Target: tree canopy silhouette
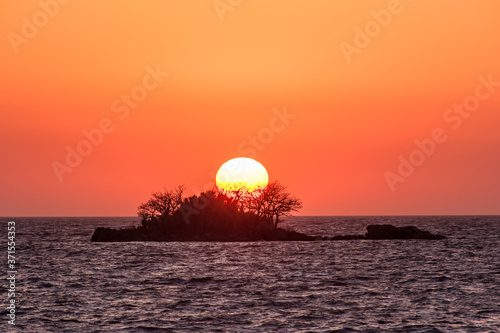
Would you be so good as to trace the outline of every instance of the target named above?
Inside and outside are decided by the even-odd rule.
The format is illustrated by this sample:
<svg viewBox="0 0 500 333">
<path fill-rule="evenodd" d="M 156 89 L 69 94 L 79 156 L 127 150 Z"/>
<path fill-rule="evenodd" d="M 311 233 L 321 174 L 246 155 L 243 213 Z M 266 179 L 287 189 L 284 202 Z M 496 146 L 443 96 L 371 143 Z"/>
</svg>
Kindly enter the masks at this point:
<svg viewBox="0 0 500 333">
<path fill-rule="evenodd" d="M 302 208 L 302 202 L 298 198 L 286 191 L 287 187 L 281 184 L 277 180 L 268 184 L 265 188 L 261 188 L 250 193 L 250 198 L 244 202 L 249 211 L 251 211 L 262 217 L 272 220 L 275 227 L 277 227 L 281 217 L 291 215 L 292 212 L 297 211 Z"/>
<path fill-rule="evenodd" d="M 186 198 L 183 197 L 185 189 L 183 185 L 170 190 L 165 189 L 159 192 L 154 192 L 149 200 L 139 205 L 138 212 L 143 228 L 147 230 L 159 230 L 188 233 L 205 232 L 229 233 L 238 230 L 242 231 L 246 229 L 250 230 L 258 225 L 277 228 L 281 217 L 289 215 L 302 207 L 301 201 L 287 191 L 285 187 L 276 180 L 263 187 L 249 192 L 245 187 L 240 187 L 230 190 L 215 189 Z"/>
<path fill-rule="evenodd" d="M 138 215 L 141 219 L 145 228 L 152 227 L 156 223 L 166 219 L 168 217 L 173 215 L 179 209 L 183 199 L 183 194 L 185 189 L 183 185 L 182 185 L 170 190 L 165 189 L 162 191 L 152 193 L 152 197 L 144 203 L 141 203 L 138 208 Z"/>
</svg>

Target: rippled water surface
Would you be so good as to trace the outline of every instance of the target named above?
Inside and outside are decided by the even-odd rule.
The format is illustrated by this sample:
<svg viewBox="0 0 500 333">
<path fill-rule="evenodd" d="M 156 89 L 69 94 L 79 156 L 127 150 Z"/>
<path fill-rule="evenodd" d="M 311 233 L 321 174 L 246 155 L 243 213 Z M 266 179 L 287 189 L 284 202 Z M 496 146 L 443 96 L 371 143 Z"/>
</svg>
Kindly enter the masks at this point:
<svg viewBox="0 0 500 333">
<path fill-rule="evenodd" d="M 134 218 L 16 218 L 17 299 L 16 330 L 24 332 L 351 332 L 500 332 L 500 217 L 296 217 L 287 219 L 284 226 L 315 235 L 363 234 L 368 224 L 389 223 L 396 225 L 414 225 L 432 232 L 446 235 L 449 239 L 438 241 L 410 240 L 307 242 L 197 243 L 193 242 L 154 243 L 150 242 L 116 243 L 90 243 L 90 237 L 97 226 L 125 226 L 137 223 Z M 13 330 L 7 323 L 7 312 L 2 304 L 0 331 Z M 1 238 L 6 240 L 7 219 L 2 218 Z M 4 281 L 1 292 L 6 300 L 7 285 Z"/>
</svg>

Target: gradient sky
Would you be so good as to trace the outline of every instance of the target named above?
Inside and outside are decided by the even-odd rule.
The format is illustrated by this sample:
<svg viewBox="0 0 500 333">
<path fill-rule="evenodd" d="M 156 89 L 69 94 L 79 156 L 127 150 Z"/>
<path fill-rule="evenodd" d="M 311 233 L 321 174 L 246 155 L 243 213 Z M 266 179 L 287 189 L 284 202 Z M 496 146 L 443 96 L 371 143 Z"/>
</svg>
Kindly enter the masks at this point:
<svg viewBox="0 0 500 333">
<path fill-rule="evenodd" d="M 496 0 L 460 1 L 336 1 L 244 0 L 233 6 L 228 0 L 112 1 L 83 0 L 61 1 L 4 0 L 0 4 L 0 170 L 0 216 L 74 216 L 135 215 L 138 204 L 147 199 L 153 190 L 185 184 L 191 194 L 213 184 L 216 171 L 226 160 L 244 155 L 255 158 L 267 168 L 271 180 L 279 180 L 305 202 L 301 215 L 500 214 L 500 86 L 480 87 L 480 77 L 500 83 L 500 2 Z M 408 158 L 417 147 L 414 140 L 426 140 L 440 127 L 447 137 L 412 173 L 391 187 L 386 178 L 388 171 L 397 175 L 401 157 Z M 86 138 L 81 131 L 98 128 L 107 118 L 113 128 L 72 171 L 56 176 L 54 162 L 66 165 L 67 145 L 73 149 Z M 150 90 L 134 109 L 119 100 L 132 91 L 140 95 L 144 79 Z M 465 102 L 473 109 L 465 118 L 447 110 Z M 264 140 L 253 155 L 248 137 L 260 135 Z M 372 28 L 368 41 L 357 35 L 358 29 Z M 282 123 L 275 119 L 277 111 L 294 115 Z M 347 44 L 358 49 L 347 57 L 342 50 Z M 383 26 L 376 22 L 372 13 L 382 11 Z M 477 88 L 483 97 L 478 106 L 474 104 Z M 149 71 L 169 72 L 153 78 Z"/>
</svg>

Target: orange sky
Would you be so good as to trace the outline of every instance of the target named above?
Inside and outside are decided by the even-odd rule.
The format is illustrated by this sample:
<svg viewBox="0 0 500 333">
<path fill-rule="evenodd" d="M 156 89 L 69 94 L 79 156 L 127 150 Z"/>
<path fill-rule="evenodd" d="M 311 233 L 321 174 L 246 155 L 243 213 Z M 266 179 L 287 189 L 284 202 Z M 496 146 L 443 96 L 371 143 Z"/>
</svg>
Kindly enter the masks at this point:
<svg viewBox="0 0 500 333">
<path fill-rule="evenodd" d="M 500 214 L 500 111 L 500 2 L 496 0 L 460 1 L 357 1 L 223 0 L 141 1 L 53 0 L 29 1 L 5 0 L 0 3 L 0 148 L 0 216 L 20 216 L 135 215 L 138 204 L 147 199 L 151 191 L 184 183 L 192 194 L 211 184 L 218 167 L 228 159 L 250 153 L 267 168 L 271 180 L 279 180 L 304 201 L 303 215 L 436 214 Z M 440 127 L 446 137 L 429 156 L 416 152 L 415 140 L 426 140 Z M 68 172 L 66 147 L 78 148 L 93 150 Z M 94 137 L 98 145 L 87 146 L 82 131 L 97 129 L 103 121 L 108 133 Z M 401 157 L 421 163 L 403 177 L 398 171 Z M 251 151 L 248 136 L 258 136 L 259 150 Z M 468 109 L 460 114 L 449 109 L 464 103 Z M 273 119 L 286 111 L 290 118 Z M 133 93 L 137 100 L 121 101 Z"/>
</svg>

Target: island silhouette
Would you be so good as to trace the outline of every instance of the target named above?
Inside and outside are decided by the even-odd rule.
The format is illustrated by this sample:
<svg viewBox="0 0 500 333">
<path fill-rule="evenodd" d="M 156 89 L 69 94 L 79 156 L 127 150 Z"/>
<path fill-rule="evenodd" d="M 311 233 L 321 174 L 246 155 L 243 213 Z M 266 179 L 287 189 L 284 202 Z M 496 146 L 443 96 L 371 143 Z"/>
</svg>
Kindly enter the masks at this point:
<svg viewBox="0 0 500 333">
<path fill-rule="evenodd" d="M 302 208 L 302 201 L 287 191 L 287 187 L 275 180 L 263 187 L 250 191 L 244 186 L 234 187 L 230 190 L 217 188 L 184 198 L 185 186 L 179 186 L 173 189 L 154 192 L 149 200 L 139 205 L 137 214 L 141 219 L 140 226 L 117 229 L 98 227 L 90 239 L 94 242 L 162 241 L 303 241 L 326 240 L 381 239 L 442 239 L 447 237 L 421 230 L 413 226 L 397 227 L 390 225 L 368 225 L 366 235 L 313 236 L 280 227 L 281 218 L 290 215 Z"/>
</svg>

